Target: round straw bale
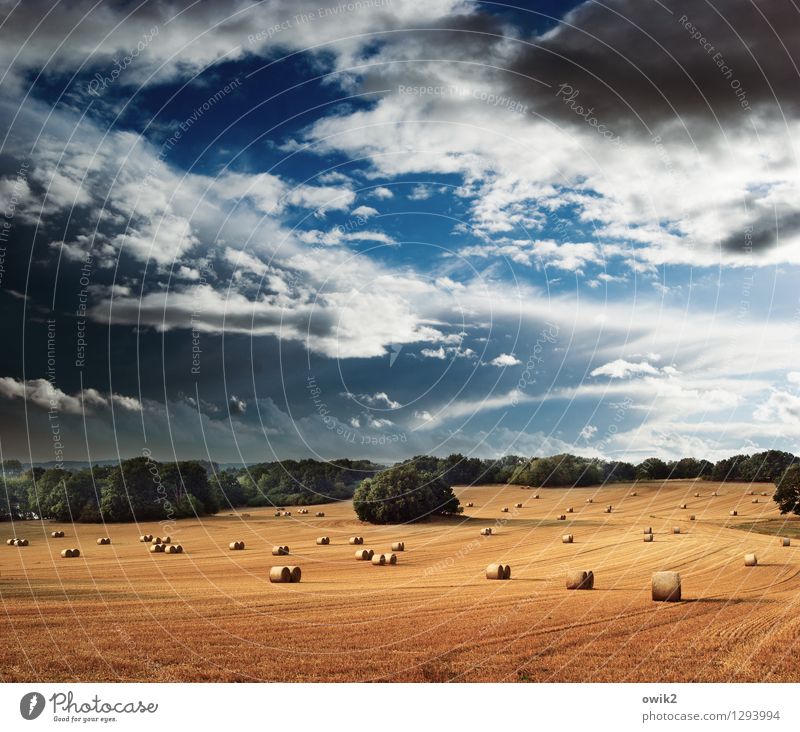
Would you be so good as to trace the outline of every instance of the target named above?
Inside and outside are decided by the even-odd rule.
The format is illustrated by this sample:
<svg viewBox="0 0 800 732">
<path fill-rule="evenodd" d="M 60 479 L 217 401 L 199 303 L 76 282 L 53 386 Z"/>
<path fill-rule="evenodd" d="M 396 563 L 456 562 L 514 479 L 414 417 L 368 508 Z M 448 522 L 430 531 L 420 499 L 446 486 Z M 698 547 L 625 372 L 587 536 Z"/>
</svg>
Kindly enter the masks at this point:
<svg viewBox="0 0 800 732">
<path fill-rule="evenodd" d="M 322 536 L 324 537 L 318 537 L 316 540 L 316 544 L 319 545 L 326 545 L 330 544 L 330 538 L 326 536 Z"/>
<path fill-rule="evenodd" d="M 653 527 L 646 527 L 643 532 L 645 534 L 651 534 L 653 533 L 652 528 Z"/>
<path fill-rule="evenodd" d="M 480 534 L 485 536 L 492 535 L 492 529 L 491 527 L 487 527 L 480 530 Z"/>
<path fill-rule="evenodd" d="M 757 557 L 755 553 L 750 553 L 745 555 L 744 562 L 745 566 L 756 566 L 758 562 Z"/>
<path fill-rule="evenodd" d="M 27 538 L 22 538 L 18 540 L 17 545 L 20 546 L 28 546 L 29 542 Z"/>
<path fill-rule="evenodd" d="M 652 533 L 650 534 L 645 534 L 643 537 L 644 542 L 653 542 L 653 535 Z"/>
<path fill-rule="evenodd" d="M 372 558 L 372 564 L 376 566 L 380 566 L 385 565 L 386 561 L 386 556 L 383 554 L 374 554 Z"/>
<path fill-rule="evenodd" d="M 6 540 L 6 544 L 10 546 L 13 546 L 15 543 L 15 539 L 11 538 L 10 538 Z"/>
<path fill-rule="evenodd" d="M 694 497 L 700 497 L 700 493 L 699 492 L 695 492 L 694 495 Z"/>
<path fill-rule="evenodd" d="M 317 517 L 324 517 L 325 515 L 325 513 L 323 512 L 316 512 L 315 515 Z"/>
<path fill-rule="evenodd" d="M 489 579 L 500 580 L 504 579 L 505 569 L 504 565 L 500 564 L 489 564 L 486 569 L 486 578 Z"/>
<path fill-rule="evenodd" d="M 718 492 L 716 491 L 714 491 L 710 494 L 715 497 L 718 496 Z"/>
<path fill-rule="evenodd" d="M 164 546 L 164 551 L 165 553 L 174 554 L 178 554 L 177 547 L 176 545 L 169 544 L 171 545 L 161 545 Z"/>
<path fill-rule="evenodd" d="M 516 503 L 515 506 L 515 508 L 519 508 L 518 509 L 523 507 L 523 504 L 521 503 Z"/>
<path fill-rule="evenodd" d="M 166 536 L 162 539 L 161 543 L 166 544 L 171 544 L 171 538 L 170 536 Z"/>
<path fill-rule="evenodd" d="M 270 568 L 269 578 L 271 583 L 287 583 L 291 582 L 291 570 L 286 566 L 279 566 Z"/>
<path fill-rule="evenodd" d="M 734 510 L 732 510 L 731 512 L 730 510 L 730 515 L 733 516 L 738 516 L 738 511 Z"/>
<path fill-rule="evenodd" d="M 759 499 L 758 498 L 754 498 L 751 502 L 754 504 L 758 504 L 759 503 Z"/>
<path fill-rule="evenodd" d="M 184 552 L 184 548 L 179 544 L 174 545 L 177 553 L 179 553 L 179 554 Z"/>
<path fill-rule="evenodd" d="M 593 499 L 591 498 L 587 498 L 585 502 L 588 504 L 592 504 L 593 503 Z"/>
<path fill-rule="evenodd" d="M 538 499 L 540 498 L 539 494 L 535 494 L 533 497 L 533 499 Z"/>
<path fill-rule="evenodd" d="M 751 490 L 750 492 L 749 490 L 749 495 L 755 495 L 755 491 Z"/>
<path fill-rule="evenodd" d="M 274 514 L 275 517 L 280 517 L 281 515 L 282 514 L 278 511 L 277 510 Z"/>
<path fill-rule="evenodd" d="M 165 549 L 164 545 L 160 544 L 153 544 L 150 548 L 150 552 L 153 553 L 163 553 Z"/>
<path fill-rule="evenodd" d="M 693 514 L 689 516 L 689 520 L 691 521 L 695 521 L 696 520 L 696 516 L 697 515 Z"/>
<path fill-rule="evenodd" d="M 681 528 L 678 526 L 674 526 L 672 529 L 672 533 L 675 534 L 680 534 L 681 532 Z"/>
<path fill-rule="evenodd" d="M 562 536 L 562 543 L 573 543 L 574 538 L 572 534 L 566 534 Z"/>
<path fill-rule="evenodd" d="M 74 554 L 72 549 L 65 549 L 61 551 L 61 556 L 64 558 L 71 558 L 75 555 Z"/>
<path fill-rule="evenodd" d="M 71 551 L 73 551 L 72 556 L 75 557 L 80 557 L 80 550 L 76 548 Z"/>
<path fill-rule="evenodd" d="M 570 507 L 566 509 L 567 514 L 568 513 L 573 513 L 574 511 L 575 510 L 571 507 Z"/>
<path fill-rule="evenodd" d="M 639 494 L 638 493 L 634 491 L 629 494 L 631 497 L 635 497 Z"/>
<path fill-rule="evenodd" d="M 283 556 L 288 554 L 288 546 L 278 545 L 273 547 L 272 551 L 272 555 L 277 556 Z"/>
<path fill-rule="evenodd" d="M 106 543 L 104 538 L 99 538 L 95 541 L 99 545 L 103 545 Z"/>
<path fill-rule="evenodd" d="M 290 582 L 297 583 L 301 581 L 302 572 L 300 566 L 289 566 L 288 568 L 290 572 Z"/>
<path fill-rule="evenodd" d="M 234 541 L 229 544 L 229 549 L 234 550 L 242 550 L 246 547 L 243 541 Z"/>
<path fill-rule="evenodd" d="M 762 492 L 761 495 L 766 497 L 767 495 L 768 497 L 768 493 L 765 491 L 766 492 Z"/>
<path fill-rule="evenodd" d="M 558 514 L 557 520 L 566 520 L 566 515 L 564 514 L 560 514 L 559 516 Z"/>
<path fill-rule="evenodd" d="M 681 600 L 681 578 L 679 572 L 667 571 L 661 571 L 653 574 L 652 579 L 651 596 L 653 601 L 670 602 L 676 602 Z"/>
<path fill-rule="evenodd" d="M 688 504 L 684 503 L 683 502 L 680 506 L 681 509 L 686 509 L 688 508 Z"/>
<path fill-rule="evenodd" d="M 605 512 L 607 513 L 611 513 L 613 509 L 614 508 L 610 505 L 609 505 L 605 508 Z"/>
<path fill-rule="evenodd" d="M 363 537 L 357 536 L 353 536 L 349 538 L 349 543 L 352 545 L 363 545 L 364 541 Z"/>
<path fill-rule="evenodd" d="M 786 537 L 780 538 L 781 546 L 786 547 L 790 546 L 791 542 L 790 538 Z"/>
<path fill-rule="evenodd" d="M 503 512 L 509 512 L 509 508 L 508 507 L 504 507 L 500 510 Z"/>
<path fill-rule="evenodd" d="M 404 542 L 394 542 L 391 546 L 391 550 L 394 552 L 403 552 L 404 550 Z"/>
<path fill-rule="evenodd" d="M 503 578 L 504 580 L 508 580 L 511 579 L 511 569 L 510 565 L 504 565 L 504 569 Z"/>
<path fill-rule="evenodd" d="M 61 533 L 60 531 L 55 531 L 51 532 L 51 537 L 56 538 L 60 538 L 62 534 Z"/>
<path fill-rule="evenodd" d="M 389 554 L 385 556 L 388 564 L 392 565 L 396 565 L 397 563 L 397 558 L 396 554 L 392 553 Z"/>
<path fill-rule="evenodd" d="M 572 590 L 592 590 L 594 578 L 593 572 L 584 570 L 571 570 L 567 572 L 566 579 L 566 588 Z"/>
<path fill-rule="evenodd" d="M 369 550 L 363 549 L 359 549 L 355 551 L 355 556 L 357 560 L 366 561 L 371 559 L 370 555 Z"/>
<path fill-rule="evenodd" d="M 161 544 L 163 543 L 161 538 L 159 537 L 151 537 L 150 541 L 154 544 Z"/>
<path fill-rule="evenodd" d="M 370 560 L 371 561 L 375 554 L 374 550 L 370 549 L 368 549 L 368 560 Z"/>
<path fill-rule="evenodd" d="M 474 507 L 474 503 L 472 502 L 470 502 L 465 505 L 468 507 Z"/>
</svg>

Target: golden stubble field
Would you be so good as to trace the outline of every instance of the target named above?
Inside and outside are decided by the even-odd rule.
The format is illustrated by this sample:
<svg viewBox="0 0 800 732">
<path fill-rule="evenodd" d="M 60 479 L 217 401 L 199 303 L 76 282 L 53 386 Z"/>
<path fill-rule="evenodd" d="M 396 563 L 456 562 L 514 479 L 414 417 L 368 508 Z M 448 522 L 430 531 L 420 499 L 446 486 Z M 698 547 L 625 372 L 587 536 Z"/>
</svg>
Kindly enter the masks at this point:
<svg viewBox="0 0 800 732">
<path fill-rule="evenodd" d="M 525 489 L 504 485 L 457 489 L 463 505 L 474 501 L 463 517 L 409 526 L 371 526 L 356 521 L 350 502 L 310 508 L 310 514 L 276 518 L 268 508 L 181 522 L 169 532 L 186 549 L 183 555 L 150 554 L 138 535 L 162 532 L 158 524 L 118 525 L 0 524 L 0 681 L 800 681 L 800 538 L 783 548 L 776 537 L 734 528 L 767 521 L 777 533 L 798 536 L 798 517 L 780 518 L 771 496 L 774 486 L 672 481 L 585 489 Z M 684 602 L 654 604 L 650 598 L 650 575 L 665 568 L 682 574 Z M 363 534 L 365 547 L 387 552 L 393 541 L 406 541 L 396 567 L 378 567 L 355 559 L 348 537 Z M 591 569 L 595 575 L 594 591 L 566 591 L 563 577 L 567 569 Z M 276 563 L 302 566 L 301 584 L 269 584 L 268 569 Z M 511 581 L 486 581 L 483 570 L 491 562 L 510 563 Z M 8 547 L 4 541 L 15 533 L 31 540 L 27 548 Z M 289 544 L 292 557 L 271 557 L 274 544 Z M 78 546 L 82 557 L 62 560 L 61 549 Z M 742 560 L 746 552 L 757 552 L 759 565 L 748 569 Z M 228 551 L 232 540 L 245 540 L 246 551 Z M 655 542 L 643 543 L 645 526 L 653 527 Z M 770 494 L 753 504 L 749 490 Z M 111 546 L 97 546 L 96 537 L 111 536 Z M 332 538 L 329 546 L 314 545 L 321 534 Z M 480 528 L 492 526 L 496 535 L 480 537 Z M 49 537 L 57 528 L 66 531 L 63 540 Z M 570 532 L 575 543 L 562 544 L 561 535 Z M 566 522 L 555 520 L 571 506 Z"/>
</svg>

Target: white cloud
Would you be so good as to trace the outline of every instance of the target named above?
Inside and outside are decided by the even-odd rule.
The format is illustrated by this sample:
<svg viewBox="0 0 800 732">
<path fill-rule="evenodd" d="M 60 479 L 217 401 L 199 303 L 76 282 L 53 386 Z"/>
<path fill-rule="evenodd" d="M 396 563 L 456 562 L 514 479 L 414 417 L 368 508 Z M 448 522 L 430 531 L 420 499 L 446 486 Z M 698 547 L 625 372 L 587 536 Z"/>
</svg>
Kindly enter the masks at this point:
<svg viewBox="0 0 800 732">
<path fill-rule="evenodd" d="M 118 394 L 104 395 L 92 388 L 85 389 L 82 394 L 69 395 L 48 380 L 41 378 L 24 381 L 9 377 L 0 377 L 0 396 L 9 399 L 22 399 L 34 406 L 47 411 L 56 410 L 60 413 L 77 415 L 91 412 L 95 409 L 109 407 L 112 402 L 126 411 L 141 411 L 142 405 L 136 398 Z"/>
<path fill-rule="evenodd" d="M 388 188 L 383 186 L 379 186 L 371 190 L 370 194 L 375 197 L 382 200 L 393 198 L 393 192 Z"/>
<path fill-rule="evenodd" d="M 444 360 L 446 357 L 445 348 L 441 346 L 436 349 L 425 348 L 421 350 L 421 355 L 427 358 L 431 358 L 435 359 Z"/>
<path fill-rule="evenodd" d="M 660 369 L 645 361 L 634 363 L 621 359 L 616 359 L 615 361 L 607 363 L 591 371 L 590 376 L 607 376 L 613 379 L 625 379 L 632 376 L 647 375 L 656 375 L 662 372 Z"/>
<path fill-rule="evenodd" d="M 359 394 L 345 393 L 344 396 L 370 406 L 384 406 L 390 409 L 398 409 L 402 407 L 402 404 L 390 398 L 386 392 L 377 392 L 373 394 Z"/>
<path fill-rule="evenodd" d="M 771 394 L 766 402 L 762 404 L 754 411 L 753 416 L 756 420 L 764 422 L 776 420 L 785 424 L 789 424 L 800 425 L 800 396 L 778 389 L 773 389 Z"/>
<path fill-rule="evenodd" d="M 354 216 L 364 218 L 370 218 L 375 216 L 379 214 L 378 210 L 372 207 L 364 205 L 361 205 L 353 210 L 351 213 Z"/>
<path fill-rule="evenodd" d="M 594 437 L 598 431 L 598 427 L 592 425 L 586 424 L 581 430 L 579 434 L 580 438 L 588 441 Z"/>
<path fill-rule="evenodd" d="M 229 407 L 232 414 L 244 414 L 247 409 L 247 403 L 232 393 L 229 398 Z"/>
<path fill-rule="evenodd" d="M 512 355 L 503 353 L 488 362 L 489 365 L 500 367 L 508 367 L 518 365 L 522 363 L 519 359 Z"/>
<path fill-rule="evenodd" d="M 419 201 L 426 200 L 433 196 L 434 192 L 433 187 L 423 184 L 415 185 L 408 196 L 408 199 L 414 201 Z"/>
</svg>

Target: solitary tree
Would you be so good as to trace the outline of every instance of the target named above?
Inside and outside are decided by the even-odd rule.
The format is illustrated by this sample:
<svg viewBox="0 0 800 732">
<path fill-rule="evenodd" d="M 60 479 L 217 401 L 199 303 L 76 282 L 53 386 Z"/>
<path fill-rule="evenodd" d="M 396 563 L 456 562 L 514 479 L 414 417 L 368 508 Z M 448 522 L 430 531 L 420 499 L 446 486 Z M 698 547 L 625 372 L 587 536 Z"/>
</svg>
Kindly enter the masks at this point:
<svg viewBox="0 0 800 732">
<path fill-rule="evenodd" d="M 413 464 L 404 464 L 383 472 L 372 478 L 365 479 L 356 490 L 353 501 L 356 514 L 360 520 L 378 524 L 412 522 L 434 515 L 444 513 L 456 513 L 459 506 L 459 502 L 452 490 L 442 479 L 429 473 L 419 472 Z"/>
<path fill-rule="evenodd" d="M 788 467 L 776 483 L 776 491 L 773 497 L 778 506 L 782 514 L 793 513 L 800 515 L 800 464 L 796 463 Z"/>
</svg>

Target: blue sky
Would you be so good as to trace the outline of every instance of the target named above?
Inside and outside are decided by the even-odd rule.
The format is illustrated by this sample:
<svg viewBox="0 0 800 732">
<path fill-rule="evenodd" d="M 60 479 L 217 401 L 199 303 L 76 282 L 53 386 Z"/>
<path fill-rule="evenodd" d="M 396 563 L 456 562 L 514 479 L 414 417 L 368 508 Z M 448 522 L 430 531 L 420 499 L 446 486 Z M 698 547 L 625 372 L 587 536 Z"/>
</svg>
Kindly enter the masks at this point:
<svg viewBox="0 0 800 732">
<path fill-rule="evenodd" d="M 774 447 L 793 450 L 800 430 L 799 312 L 800 216 L 796 210 L 798 109 L 790 53 L 799 31 L 780 3 L 761 15 L 746 3 L 726 3 L 723 26 L 713 8 L 686 2 L 547 3 L 533 11 L 470 1 L 315 3 L 146 3 L 139 7 L 29 4 L 6 10 L 0 32 L 2 148 L 0 152 L 0 199 L 9 225 L 0 293 L 6 349 L 0 374 L 0 445 L 5 458 L 95 460 L 139 454 L 236 462 L 303 456 L 401 459 L 415 454 L 461 452 L 482 457 L 570 452 L 626 459 L 721 456 Z"/>
</svg>

